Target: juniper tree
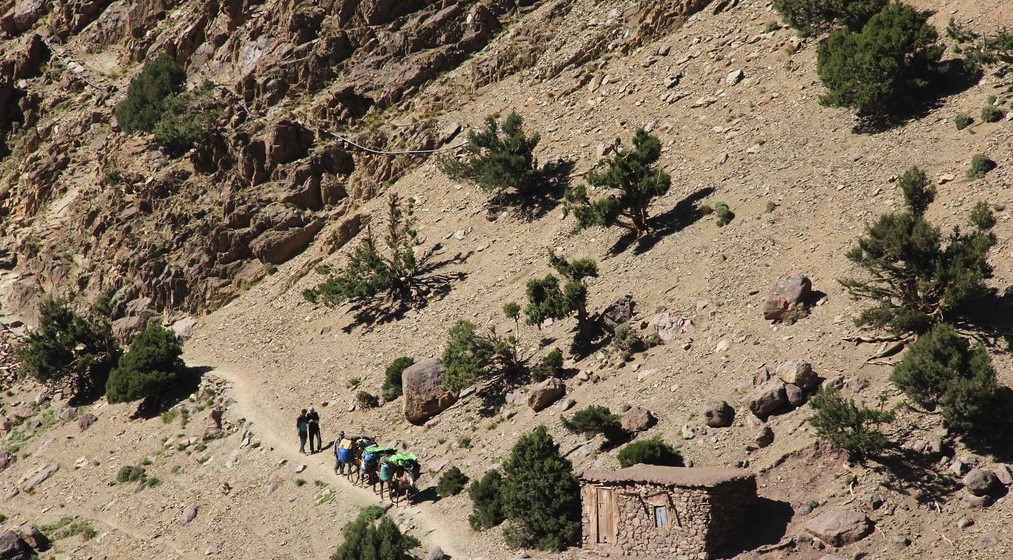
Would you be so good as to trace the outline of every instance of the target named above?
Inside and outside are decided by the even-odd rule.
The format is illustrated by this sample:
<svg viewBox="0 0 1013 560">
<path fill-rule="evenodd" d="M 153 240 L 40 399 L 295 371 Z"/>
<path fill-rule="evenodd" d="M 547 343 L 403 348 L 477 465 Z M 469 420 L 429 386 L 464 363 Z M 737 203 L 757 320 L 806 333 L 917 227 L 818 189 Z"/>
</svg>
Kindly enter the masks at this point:
<svg viewBox="0 0 1013 560">
<path fill-rule="evenodd" d="M 629 443 L 620 450 L 616 457 L 623 469 L 638 464 L 644 464 L 680 467 L 684 465 L 683 459 L 678 450 L 662 440 L 657 436 L 648 439 Z"/>
<path fill-rule="evenodd" d="M 465 320 L 460 320 L 449 329 L 447 342 L 440 361 L 444 367 L 443 378 L 443 386 L 450 391 L 460 391 L 472 385 L 479 379 L 500 380 L 508 376 L 524 372 L 524 363 L 515 353 L 516 343 L 513 336 L 501 337 L 491 328 L 482 333 L 475 324 Z"/>
<path fill-rule="evenodd" d="M 110 373 L 106 386 L 107 399 L 111 403 L 158 397 L 173 389 L 177 384 L 185 366 L 182 358 L 182 346 L 175 333 L 162 327 L 155 322 L 150 322 L 145 329 L 134 338 L 128 351 L 123 355 L 115 369 Z"/>
<path fill-rule="evenodd" d="M 578 543 L 580 535 L 581 513 L 579 485 L 572 471 L 572 464 L 560 454 L 558 446 L 543 426 L 539 426 L 534 431 L 519 438 L 503 466 L 503 478 L 500 488 L 503 512 L 510 523 L 505 532 L 508 543 L 514 546 L 532 546 L 546 550 L 559 550 Z"/>
<path fill-rule="evenodd" d="M 620 417 L 610 411 L 608 407 L 597 405 L 591 405 L 573 414 L 571 418 L 560 417 L 563 427 L 572 433 L 579 434 L 589 438 L 601 433 L 608 440 L 614 442 L 620 440 L 627 435 L 621 426 Z"/>
<path fill-rule="evenodd" d="M 153 132 L 157 123 L 162 117 L 165 111 L 166 100 L 172 96 L 181 92 L 186 80 L 186 74 L 171 57 L 162 53 L 146 65 L 128 87 L 126 98 L 115 109 L 115 115 L 118 123 L 122 130 L 128 133 L 138 131 Z"/>
<path fill-rule="evenodd" d="M 439 168 L 451 179 L 467 181 L 488 192 L 502 192 L 511 188 L 521 195 L 532 194 L 540 187 L 544 179 L 533 153 L 540 139 L 539 135 L 525 136 L 523 129 L 523 119 L 515 112 L 511 112 L 500 125 L 492 114 L 486 118 L 484 130 L 470 131 L 467 136 L 467 142 L 463 148 L 466 157 L 463 161 L 450 157 L 441 157 L 438 161 Z"/>
<path fill-rule="evenodd" d="M 407 551 L 422 545 L 417 539 L 409 534 L 402 533 L 395 523 L 385 515 L 383 509 L 377 505 L 362 509 L 355 520 L 346 524 L 342 529 L 344 541 L 332 556 L 330 560 L 406 560 L 413 558 Z"/>
<path fill-rule="evenodd" d="M 549 263 L 563 278 L 566 282 L 561 288 L 559 278 L 550 274 L 541 279 L 530 280 L 527 284 L 526 291 L 528 302 L 524 309 L 527 325 L 539 325 L 547 319 L 561 319 L 576 313 L 579 336 L 588 336 L 591 326 L 587 306 L 587 287 L 584 279 L 597 277 L 597 264 L 592 259 L 577 259 L 569 261 L 549 251 Z"/>
<path fill-rule="evenodd" d="M 817 53 L 817 72 L 827 92 L 820 98 L 821 104 L 834 107 L 847 107 L 855 109 L 859 117 L 877 120 L 894 115 L 910 106 L 917 96 L 944 73 L 945 65 L 940 62 L 945 47 L 937 42 L 938 35 L 934 27 L 927 23 L 928 15 L 901 3 L 892 3 L 871 18 L 861 31 L 837 30 L 819 46 Z"/>
<path fill-rule="evenodd" d="M 473 511 L 469 518 L 469 524 L 476 531 L 493 527 L 502 523 L 505 518 L 503 511 L 503 502 L 501 492 L 503 476 L 499 470 L 494 469 L 488 471 L 481 479 L 472 483 L 469 488 L 468 492 L 473 504 Z"/>
<path fill-rule="evenodd" d="M 391 193 L 387 200 L 387 230 L 381 241 L 377 239 L 368 226 L 365 238 L 353 251 L 343 268 L 338 270 L 326 265 L 318 267 L 317 272 L 328 276 L 327 280 L 314 288 L 305 290 L 303 294 L 307 300 L 334 307 L 346 302 L 365 303 L 382 297 L 384 303 L 403 306 L 419 302 L 426 292 L 423 276 L 426 262 L 432 252 L 416 257 L 415 249 L 419 242 L 413 214 L 414 200 L 410 199 L 403 204 L 397 194 Z"/>
<path fill-rule="evenodd" d="M 906 202 L 903 212 L 884 214 L 868 227 L 855 246 L 845 254 L 848 259 L 867 272 L 868 279 L 845 279 L 840 282 L 853 297 L 871 300 L 873 307 L 864 310 L 856 321 L 857 325 L 888 329 L 896 334 L 924 332 L 933 324 L 951 315 L 958 314 L 970 301 L 989 293 L 984 281 L 992 276 L 992 269 L 987 260 L 988 252 L 997 240 L 991 231 L 996 221 L 985 203 L 977 203 L 970 215 L 970 226 L 966 232 L 956 228 L 946 237 L 925 219 L 924 212 L 934 199 L 935 190 L 921 170 L 912 167 L 897 180 Z"/>
<path fill-rule="evenodd" d="M 860 459 L 879 454 L 889 443 L 889 439 L 877 428 L 881 424 L 893 421 L 893 414 L 887 411 L 877 410 L 857 405 L 853 399 L 846 399 L 840 395 L 840 391 L 835 389 L 822 389 L 809 401 L 815 413 L 808 421 L 814 427 L 816 436 L 827 441 L 833 446 L 846 451 L 853 456 Z"/>
<path fill-rule="evenodd" d="M 815 35 L 831 29 L 836 26 L 842 26 L 853 31 L 859 31 L 869 19 L 887 5 L 888 0 L 772 0 L 773 7 L 781 16 L 788 25 L 796 29 L 803 35 Z"/>
<path fill-rule="evenodd" d="M 973 347 L 948 324 L 943 323 L 935 326 L 912 343 L 901 362 L 896 365 L 890 379 L 915 403 L 928 409 L 941 408 L 944 420 L 951 429 L 966 433 L 986 426 L 993 418 L 989 415 L 1002 415 L 1006 413 L 995 406 L 999 395 L 999 388 L 994 368 L 986 349 L 979 345 Z"/>
<path fill-rule="evenodd" d="M 648 210 L 654 199 L 667 193 L 671 184 L 670 175 L 654 167 L 661 154 L 661 140 L 639 128 L 633 136 L 631 149 L 622 148 L 620 139 L 616 140 L 617 152 L 612 158 L 599 161 L 598 165 L 584 176 L 588 186 L 582 185 L 569 189 L 565 196 L 565 212 L 572 212 L 576 219 L 576 230 L 594 226 L 618 226 L 631 230 L 639 236 L 649 233 Z M 603 196 L 591 196 L 587 186 L 604 191 Z"/>
</svg>

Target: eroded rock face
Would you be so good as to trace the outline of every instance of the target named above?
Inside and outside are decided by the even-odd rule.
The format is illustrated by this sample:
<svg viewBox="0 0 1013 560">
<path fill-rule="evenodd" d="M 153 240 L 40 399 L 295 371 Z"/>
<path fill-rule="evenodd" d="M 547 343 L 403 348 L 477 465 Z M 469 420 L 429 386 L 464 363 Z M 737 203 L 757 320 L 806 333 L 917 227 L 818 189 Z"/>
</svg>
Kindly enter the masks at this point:
<svg viewBox="0 0 1013 560">
<path fill-rule="evenodd" d="M 457 395 L 447 391 L 443 388 L 443 367 L 436 358 L 431 358 L 417 363 L 405 369 L 402 375 L 403 407 L 405 418 L 413 424 L 420 424 L 437 415 L 457 401 Z"/>
</svg>

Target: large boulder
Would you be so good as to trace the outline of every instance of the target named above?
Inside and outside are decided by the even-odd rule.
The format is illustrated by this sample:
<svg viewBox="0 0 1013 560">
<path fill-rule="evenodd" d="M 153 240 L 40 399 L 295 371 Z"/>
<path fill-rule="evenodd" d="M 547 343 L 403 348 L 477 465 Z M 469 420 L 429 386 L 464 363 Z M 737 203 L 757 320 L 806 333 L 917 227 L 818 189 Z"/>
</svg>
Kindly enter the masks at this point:
<svg viewBox="0 0 1013 560">
<path fill-rule="evenodd" d="M 628 322 L 632 319 L 635 303 L 634 298 L 630 295 L 626 295 L 609 305 L 601 314 L 602 325 L 608 330 L 613 331 L 620 325 Z"/>
<path fill-rule="evenodd" d="M 421 424 L 438 414 L 456 402 L 458 395 L 447 391 L 443 388 L 443 367 L 436 358 L 431 358 L 417 363 L 405 369 L 402 375 L 402 387 L 404 399 L 403 409 L 405 417 L 410 423 Z"/>
<path fill-rule="evenodd" d="M 650 411 L 640 406 L 633 406 L 621 417 L 621 425 L 624 431 L 631 434 L 647 430 L 656 423 L 656 419 Z"/>
<path fill-rule="evenodd" d="M 0 535 L 0 560 L 27 560 L 34 555 L 32 550 L 24 540 L 16 533 L 8 530 Z"/>
<path fill-rule="evenodd" d="M 221 436 L 223 432 L 222 420 L 223 412 L 221 409 L 216 408 L 211 410 L 205 423 L 205 428 L 202 439 L 205 441 L 211 440 Z"/>
<path fill-rule="evenodd" d="M 731 426 L 734 419 L 735 413 L 734 409 L 725 401 L 721 400 L 710 400 L 704 406 L 703 413 L 707 426 L 717 428 Z"/>
<path fill-rule="evenodd" d="M 528 397 L 528 405 L 536 412 L 544 409 L 564 395 L 566 388 L 564 383 L 559 378 L 551 377 L 531 387 Z"/>
<path fill-rule="evenodd" d="M 963 477 L 962 482 L 965 488 L 974 496 L 985 496 L 992 492 L 998 482 L 996 477 L 992 471 L 987 470 L 980 468 L 974 468 Z"/>
<path fill-rule="evenodd" d="M 80 431 L 83 431 L 87 429 L 96 422 L 98 418 L 94 414 L 90 413 L 86 413 L 77 418 L 77 425 Z"/>
<path fill-rule="evenodd" d="M 817 376 L 813 371 L 811 364 L 801 359 L 793 359 L 782 363 L 775 368 L 775 376 L 785 383 L 795 385 L 803 389 L 810 389 L 815 386 L 818 380 Z"/>
<path fill-rule="evenodd" d="M 785 385 L 780 379 L 771 379 L 757 387 L 746 397 L 746 403 L 749 409 L 759 418 L 764 419 L 787 402 Z"/>
<path fill-rule="evenodd" d="M 44 551 L 48 549 L 51 543 L 47 536 L 43 534 L 40 530 L 30 523 L 25 523 L 18 528 L 18 531 L 25 542 L 32 548 L 38 551 Z"/>
<path fill-rule="evenodd" d="M 675 339 L 681 334 L 686 332 L 692 325 L 691 319 L 684 317 L 673 315 L 668 311 L 662 311 L 653 317 L 647 322 L 646 331 L 645 331 L 648 336 L 655 334 L 663 341 L 667 343 Z"/>
<path fill-rule="evenodd" d="M 782 320 L 788 311 L 800 305 L 804 305 L 810 296 L 812 287 L 811 280 L 803 275 L 793 275 L 777 281 L 766 298 L 763 311 L 765 320 L 778 321 Z"/>
<path fill-rule="evenodd" d="M 824 542 L 832 546 L 839 547 L 859 541 L 872 532 L 873 526 L 869 519 L 862 513 L 855 511 L 828 511 L 807 522 L 804 527 L 807 532 Z"/>
</svg>

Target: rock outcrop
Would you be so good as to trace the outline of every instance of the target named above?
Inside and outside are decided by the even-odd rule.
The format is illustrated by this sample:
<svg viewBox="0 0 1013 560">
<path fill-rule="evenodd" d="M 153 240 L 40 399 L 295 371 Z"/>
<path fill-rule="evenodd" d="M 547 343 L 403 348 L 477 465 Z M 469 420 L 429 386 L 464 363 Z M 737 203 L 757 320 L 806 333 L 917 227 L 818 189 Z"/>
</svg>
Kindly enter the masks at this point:
<svg viewBox="0 0 1013 560">
<path fill-rule="evenodd" d="M 443 367 L 436 358 L 421 361 L 406 368 L 402 374 L 403 410 L 406 419 L 412 424 L 420 424 L 437 415 L 458 400 L 457 395 L 447 391 L 443 387 Z"/>
</svg>

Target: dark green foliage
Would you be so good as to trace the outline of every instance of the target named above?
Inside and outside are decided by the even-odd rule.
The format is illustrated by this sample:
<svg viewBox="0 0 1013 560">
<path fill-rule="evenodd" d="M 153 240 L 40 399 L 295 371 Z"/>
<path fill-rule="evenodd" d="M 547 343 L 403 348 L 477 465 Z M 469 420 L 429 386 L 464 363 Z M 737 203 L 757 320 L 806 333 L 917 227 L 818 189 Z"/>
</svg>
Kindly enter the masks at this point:
<svg viewBox="0 0 1013 560">
<path fill-rule="evenodd" d="M 876 455 L 888 446 L 889 442 L 885 435 L 878 430 L 879 424 L 893 421 L 893 413 L 858 406 L 853 399 L 844 399 L 837 389 L 826 389 L 820 391 L 810 399 L 810 404 L 816 412 L 813 416 L 809 418 L 809 422 L 815 429 L 816 436 L 826 440 L 834 447 L 845 450 L 855 457 L 862 458 Z"/>
<path fill-rule="evenodd" d="M 503 467 L 504 476 L 500 489 L 505 517 L 512 523 L 512 542 L 521 546 L 532 546 L 540 549 L 557 551 L 579 542 L 581 508 L 578 482 L 572 472 L 572 463 L 560 455 L 558 447 L 542 425 L 518 439 Z"/>
<path fill-rule="evenodd" d="M 402 377 L 403 371 L 415 363 L 414 358 L 403 356 L 394 360 L 387 368 L 385 372 L 385 379 L 382 389 L 382 393 L 385 401 L 391 401 L 402 395 Z"/>
<path fill-rule="evenodd" d="M 980 116 L 982 121 L 992 123 L 1002 120 L 1005 116 L 1004 112 L 1000 109 L 993 105 L 989 104 L 982 108 Z"/>
<path fill-rule="evenodd" d="M 75 392 L 90 390 L 96 379 L 101 378 L 118 359 L 120 350 L 112 334 L 111 325 L 104 319 L 90 321 L 75 313 L 64 299 L 46 298 L 39 303 L 40 326 L 32 330 L 17 350 L 23 372 L 42 384 L 66 384 Z"/>
<path fill-rule="evenodd" d="M 131 401 L 139 399 L 160 396 L 172 389 L 177 383 L 185 365 L 180 357 L 182 353 L 181 343 L 173 332 L 162 327 L 155 322 L 150 322 L 144 330 L 135 337 L 128 352 L 121 358 L 117 367 L 110 373 L 106 386 L 106 396 L 110 403 Z"/>
<path fill-rule="evenodd" d="M 445 498 L 459 494 L 463 491 L 469 479 L 457 466 L 452 466 L 444 472 L 437 484 L 437 493 L 441 498 Z"/>
<path fill-rule="evenodd" d="M 413 198 L 403 205 L 396 193 L 390 193 L 387 202 L 387 232 L 382 241 L 383 249 L 374 236 L 371 228 L 367 228 L 365 239 L 354 249 L 342 270 L 335 270 L 326 266 L 319 267 L 317 272 L 327 275 L 329 279 L 312 289 L 307 289 L 303 294 L 307 300 L 334 307 L 346 302 L 365 303 L 383 296 L 383 302 L 401 306 L 422 301 L 425 292 L 421 275 L 430 252 L 416 258 L 415 248 L 418 243 L 418 235 L 414 227 Z"/>
<path fill-rule="evenodd" d="M 413 558 L 407 551 L 422 545 L 417 539 L 410 535 L 401 533 L 396 524 L 383 514 L 383 509 L 375 505 L 362 509 L 356 519 L 343 527 L 342 532 L 344 542 L 331 557 L 331 560 L 409 560 Z"/>
<path fill-rule="evenodd" d="M 448 391 L 459 391 L 472 385 L 478 379 L 494 379 L 524 371 L 523 365 L 516 353 L 516 344 L 513 336 L 502 338 L 491 327 L 486 334 L 480 333 L 476 325 L 466 320 L 459 320 L 449 331 L 447 343 L 440 361 L 444 367 L 443 384 Z"/>
<path fill-rule="evenodd" d="M 563 366 L 563 355 L 561 350 L 557 349 L 553 349 L 540 360 L 538 364 L 531 368 L 531 376 L 533 381 L 539 382 L 551 377 L 561 377 Z"/>
<path fill-rule="evenodd" d="M 181 154 L 210 134 L 220 114 L 217 103 L 212 96 L 214 85 L 206 81 L 202 86 L 191 92 L 184 92 L 171 95 L 165 98 L 161 116 L 152 129 L 156 139 L 170 155 Z"/>
<path fill-rule="evenodd" d="M 956 42 L 955 52 L 963 54 L 965 67 L 972 71 L 979 70 L 984 66 L 1013 62 L 1013 33 L 1004 28 L 999 29 L 994 35 L 980 34 L 960 25 L 951 17 L 946 30 L 947 35 Z"/>
<path fill-rule="evenodd" d="M 122 130 L 127 133 L 138 131 L 153 132 L 156 125 L 166 111 L 166 99 L 182 90 L 186 77 L 185 72 L 166 53 L 161 53 L 152 61 L 147 64 L 129 86 L 125 100 L 116 107 L 115 115 Z"/>
<path fill-rule="evenodd" d="M 118 483 L 134 482 L 145 478 L 146 472 L 143 467 L 139 466 L 125 465 L 118 471 L 116 479 Z"/>
<path fill-rule="evenodd" d="M 817 72 L 827 91 L 819 101 L 826 106 L 854 108 L 859 117 L 878 119 L 894 115 L 908 108 L 946 69 L 940 62 L 945 47 L 937 42 L 938 36 L 936 30 L 926 22 L 928 16 L 900 3 L 893 3 L 870 19 L 859 33 L 844 29 L 835 31 L 818 49 Z"/>
<path fill-rule="evenodd" d="M 544 178 L 532 153 L 540 140 L 539 135 L 525 136 L 523 130 L 523 119 L 514 111 L 499 126 L 495 116 L 488 116 L 485 121 L 486 127 L 481 131 L 468 133 L 468 141 L 463 149 L 467 158 L 463 161 L 448 157 L 439 158 L 438 166 L 451 179 L 468 181 L 477 185 L 484 191 L 501 191 L 512 188 L 519 194 L 532 194 L 542 185 Z"/>
<path fill-rule="evenodd" d="M 972 156 L 970 167 L 966 174 L 966 177 L 971 180 L 983 178 L 985 175 L 996 167 L 996 162 L 983 154 L 979 153 Z"/>
<path fill-rule="evenodd" d="M 728 224 L 733 220 L 735 216 L 726 203 L 719 202 L 715 204 L 714 211 L 717 218 L 716 224 L 717 222 L 718 227 L 722 227 Z"/>
<path fill-rule="evenodd" d="M 561 416 L 561 421 L 564 427 L 572 433 L 581 434 L 589 438 L 597 434 L 602 434 L 610 441 L 619 441 L 626 435 L 620 424 L 620 417 L 612 412 L 606 407 L 598 405 L 591 405 L 578 411 L 569 419 Z"/>
<path fill-rule="evenodd" d="M 671 184 L 670 175 L 654 167 L 661 154 L 661 140 L 639 128 L 633 138 L 633 149 L 622 148 L 620 140 L 616 140 L 617 153 L 610 159 L 602 159 L 585 177 L 588 186 L 605 192 L 603 197 L 590 198 L 587 186 L 582 185 L 569 189 L 565 195 L 565 213 L 574 212 L 577 230 L 593 226 L 618 226 L 631 230 L 639 236 L 649 233 L 648 208 L 654 199 L 667 193 Z"/>
<path fill-rule="evenodd" d="M 870 280 L 847 279 L 840 281 L 853 297 L 871 300 L 875 306 L 862 312 L 856 323 L 863 326 L 886 328 L 895 333 L 924 332 L 933 324 L 950 315 L 959 313 L 968 303 L 989 293 L 984 281 L 991 277 L 992 269 L 987 260 L 988 253 L 996 240 L 990 230 L 995 221 L 985 204 L 976 205 L 971 214 L 971 226 L 966 233 L 956 228 L 945 239 L 938 229 L 925 221 L 924 212 L 936 194 L 922 172 L 912 168 L 899 181 L 907 206 L 904 212 L 881 215 L 847 254 L 848 259 L 869 273 Z"/>
<path fill-rule="evenodd" d="M 358 392 L 356 395 L 356 400 L 359 406 L 364 409 L 375 408 L 379 406 L 379 401 L 378 397 L 364 390 Z"/>
<path fill-rule="evenodd" d="M 503 522 L 505 518 L 501 494 L 502 474 L 499 470 L 490 470 L 478 481 L 472 483 L 468 491 L 473 504 L 473 512 L 469 516 L 469 523 L 473 530 L 484 530 L 498 525 Z"/>
<path fill-rule="evenodd" d="M 579 333 L 585 334 L 589 331 L 590 323 L 587 308 L 587 288 L 585 282 L 586 278 L 597 277 L 597 265 L 592 259 L 579 259 L 568 261 L 550 251 L 549 256 L 550 265 L 566 280 L 566 284 L 560 288 L 559 279 L 551 274 L 543 278 L 529 281 L 526 290 L 528 303 L 524 310 L 526 321 L 529 325 L 539 325 L 547 319 L 562 319 L 576 312 Z"/>
<path fill-rule="evenodd" d="M 859 31 L 870 18 L 887 5 L 888 0 L 773 0 L 772 5 L 788 25 L 797 30 L 804 36 L 820 34 L 837 26 L 842 26 L 853 31 Z"/>
<path fill-rule="evenodd" d="M 973 118 L 968 115 L 964 113 L 960 113 L 955 116 L 954 121 L 957 130 L 962 130 L 969 126 L 973 123 Z"/>
<path fill-rule="evenodd" d="M 620 466 L 624 468 L 639 464 L 644 464 L 668 466 L 683 466 L 683 460 L 679 451 L 656 436 L 648 439 L 633 442 L 623 447 L 617 455 Z"/>
<path fill-rule="evenodd" d="M 915 403 L 930 410 L 940 406 L 944 420 L 951 429 L 962 432 L 970 432 L 990 421 L 989 412 L 994 412 L 999 390 L 996 374 L 987 351 L 981 346 L 973 347 L 950 326 L 944 323 L 935 326 L 911 344 L 902 361 L 896 365 L 890 379 Z"/>
</svg>

